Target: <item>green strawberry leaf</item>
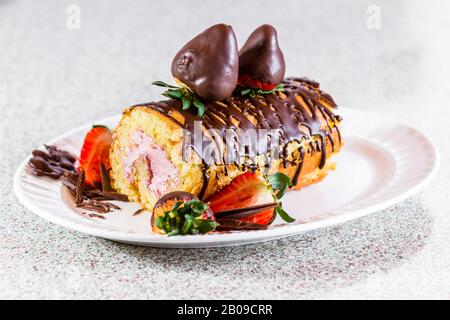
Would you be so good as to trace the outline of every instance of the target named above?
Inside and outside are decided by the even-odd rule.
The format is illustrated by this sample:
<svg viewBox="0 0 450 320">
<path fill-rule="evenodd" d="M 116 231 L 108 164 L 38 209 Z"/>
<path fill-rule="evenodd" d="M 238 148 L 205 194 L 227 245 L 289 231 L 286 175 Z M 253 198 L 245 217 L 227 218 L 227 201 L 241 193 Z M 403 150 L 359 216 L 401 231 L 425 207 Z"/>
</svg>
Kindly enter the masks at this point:
<svg viewBox="0 0 450 320">
<path fill-rule="evenodd" d="M 267 179 L 272 188 L 273 191 L 278 199 L 281 199 L 284 195 L 287 192 L 288 188 L 292 186 L 292 182 L 290 178 L 284 174 L 280 172 L 277 172 L 267 177 Z"/>
<path fill-rule="evenodd" d="M 167 88 L 177 89 L 180 88 L 172 85 L 170 85 L 162 81 L 155 81 L 151 83 L 153 84 L 151 85 L 154 85 Z"/>
<path fill-rule="evenodd" d="M 198 109 L 197 112 L 198 116 L 202 117 L 203 116 L 205 111 L 205 107 L 203 103 L 200 101 L 196 99 L 193 102 L 194 106 Z"/>
<path fill-rule="evenodd" d="M 209 219 L 203 219 L 205 220 L 201 220 L 201 222 L 199 226 L 198 227 L 199 232 L 203 234 L 205 234 L 215 229 L 218 225 L 218 223 Z"/>
<path fill-rule="evenodd" d="M 279 205 L 275 210 L 278 215 L 285 221 L 289 223 L 295 222 L 295 219 L 290 216 L 289 215 L 282 207 L 281 202 Z"/>
<path fill-rule="evenodd" d="M 284 90 L 284 84 L 280 83 L 274 89 L 270 90 L 264 90 L 255 88 L 251 88 L 239 86 L 237 90 L 240 94 L 244 96 L 247 95 L 253 98 L 257 96 L 258 95 L 266 95 L 271 94 L 275 92 L 283 92 Z"/>
<path fill-rule="evenodd" d="M 170 211 L 165 211 L 163 216 L 158 217 L 156 220 L 156 227 L 165 232 L 168 236 L 203 234 L 214 230 L 219 225 L 215 221 L 202 218 L 203 213 L 208 209 L 208 205 L 200 200 L 195 199 L 185 202 L 176 202 Z"/>
<path fill-rule="evenodd" d="M 185 110 L 189 109 L 191 107 L 192 101 L 189 97 L 186 96 L 182 96 L 181 101 L 182 99 L 182 105 L 183 105 L 182 109 Z"/>
<path fill-rule="evenodd" d="M 249 93 L 251 93 L 249 92 L 253 89 L 248 88 L 247 89 L 243 89 L 240 93 L 241 95 L 245 95 Z"/>
<path fill-rule="evenodd" d="M 163 95 L 170 98 L 177 99 L 181 99 L 183 95 L 182 91 L 178 89 L 170 89 L 166 91 L 161 95 Z"/>
</svg>

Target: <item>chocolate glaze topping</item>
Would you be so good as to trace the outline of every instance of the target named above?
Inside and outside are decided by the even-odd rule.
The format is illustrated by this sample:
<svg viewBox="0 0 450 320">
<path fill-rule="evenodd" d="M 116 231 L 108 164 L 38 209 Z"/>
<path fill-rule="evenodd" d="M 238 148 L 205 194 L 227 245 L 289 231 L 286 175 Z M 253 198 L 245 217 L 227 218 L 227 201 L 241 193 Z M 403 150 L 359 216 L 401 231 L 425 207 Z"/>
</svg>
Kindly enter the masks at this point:
<svg viewBox="0 0 450 320">
<path fill-rule="evenodd" d="M 273 26 L 265 24 L 257 28 L 249 37 L 244 45 L 239 52 L 239 76 L 249 76 L 253 79 L 258 80 L 267 84 L 278 84 L 283 80 L 285 73 L 285 63 L 283 54 L 278 44 L 277 33 Z"/>
<path fill-rule="evenodd" d="M 194 121 L 202 121 L 203 129 L 216 129 L 225 139 L 225 130 L 250 129 L 278 129 L 281 150 L 279 154 L 284 166 L 293 165 L 297 166 L 297 170 L 293 179 L 295 185 L 301 172 L 303 160 L 307 153 L 321 152 L 321 159 L 320 168 L 324 167 L 326 159 L 326 147 L 329 142 L 334 151 L 335 140 L 333 140 L 332 129 L 336 129 L 340 140 L 339 128 L 333 126 L 342 119 L 330 110 L 337 107 L 331 96 L 320 90 L 318 83 L 306 78 L 288 78 L 283 81 L 284 87 L 284 92 L 261 96 L 249 97 L 233 96 L 221 102 L 209 102 L 205 104 L 207 110 L 202 118 L 187 110 L 182 110 L 182 103 L 178 100 L 171 100 L 137 105 L 133 107 L 147 107 L 156 110 L 169 117 L 186 130 L 184 151 L 191 149 L 201 156 L 201 152 L 197 150 L 193 142 L 194 128 Z M 216 154 L 209 160 L 203 159 L 203 165 L 204 184 L 198 198 L 202 199 L 209 182 L 208 168 L 213 164 L 220 164 L 227 163 L 225 158 L 226 152 Z M 300 156 L 299 162 L 292 163 L 288 160 L 289 156 L 286 146 L 289 142 L 296 141 L 300 142 L 304 137 L 310 140 L 308 147 L 300 146 L 298 152 Z M 241 154 L 239 136 L 235 136 L 234 153 L 238 156 L 234 159 L 241 159 L 247 155 L 247 162 L 235 161 L 234 164 L 244 169 L 254 169 L 255 165 L 248 153 Z M 255 156 L 267 153 L 267 146 L 258 145 L 252 146 Z M 172 115 L 175 111 L 180 112 L 185 118 L 184 123 L 180 123 Z M 218 149 L 222 141 L 213 140 L 203 141 L 203 150 L 213 141 Z M 310 139 L 313 135 L 319 137 L 318 141 L 314 142 Z M 269 169 L 270 159 L 269 153 L 267 164 L 266 169 Z M 223 174 L 227 174 L 226 165 Z M 269 140 L 274 137 L 269 135 Z"/>
<path fill-rule="evenodd" d="M 172 75 L 193 90 L 200 97 L 211 101 L 222 100 L 230 96 L 234 90 L 237 84 L 238 74 L 238 54 L 237 41 L 232 27 L 224 24 L 217 24 L 207 29 L 188 42 L 176 55 L 172 63 Z"/>
</svg>

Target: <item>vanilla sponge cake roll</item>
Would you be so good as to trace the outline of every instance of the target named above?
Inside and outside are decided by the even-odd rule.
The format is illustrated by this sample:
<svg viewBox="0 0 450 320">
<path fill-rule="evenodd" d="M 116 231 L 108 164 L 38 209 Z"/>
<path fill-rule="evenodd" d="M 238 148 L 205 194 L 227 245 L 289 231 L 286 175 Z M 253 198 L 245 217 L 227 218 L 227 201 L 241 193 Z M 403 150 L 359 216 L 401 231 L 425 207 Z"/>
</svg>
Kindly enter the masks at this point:
<svg viewBox="0 0 450 320">
<path fill-rule="evenodd" d="M 229 184 L 234 177 L 250 169 L 262 175 L 277 172 L 285 173 L 293 180 L 293 190 L 321 180 L 332 166 L 329 158 L 340 150 L 342 144 L 339 126 L 341 119 L 335 112 L 337 106 L 331 97 L 320 89 L 318 83 L 305 78 L 288 78 L 283 83 L 283 91 L 267 95 L 245 96 L 234 96 L 219 102 L 205 102 L 206 111 L 203 117 L 196 116 L 192 110 L 182 110 L 182 103 L 178 100 L 169 100 L 132 106 L 125 111 L 119 124 L 113 133 L 113 141 L 110 151 L 112 184 L 115 189 L 151 210 L 160 197 L 171 191 L 184 191 L 192 193 L 201 199 L 205 199 L 216 191 Z M 235 132 L 270 132 L 252 145 L 250 140 L 242 136 L 228 134 Z M 201 132 L 202 139 L 194 141 Z"/>
</svg>

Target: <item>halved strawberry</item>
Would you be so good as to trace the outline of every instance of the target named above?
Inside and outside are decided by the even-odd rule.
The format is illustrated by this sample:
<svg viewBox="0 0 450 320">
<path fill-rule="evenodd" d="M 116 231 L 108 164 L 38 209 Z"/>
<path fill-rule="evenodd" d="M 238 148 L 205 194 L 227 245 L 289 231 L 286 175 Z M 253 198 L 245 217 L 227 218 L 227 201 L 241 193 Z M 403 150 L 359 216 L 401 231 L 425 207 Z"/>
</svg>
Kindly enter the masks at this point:
<svg viewBox="0 0 450 320">
<path fill-rule="evenodd" d="M 220 212 L 243 208 L 249 208 L 260 205 L 267 204 L 272 204 L 276 202 L 271 188 L 268 184 L 265 179 L 252 172 L 247 172 L 238 176 L 228 185 L 208 198 L 205 202 L 209 202 L 210 209 L 214 212 Z M 245 217 L 240 217 L 239 220 L 266 225 L 270 223 L 273 219 L 275 214 L 274 208 L 270 208 Z"/>
<path fill-rule="evenodd" d="M 273 209 L 268 209 L 259 213 L 252 215 L 251 216 L 239 219 L 239 220 L 247 222 L 265 225 L 269 225 L 274 219 L 276 214 L 275 209 L 271 208 Z"/>
<path fill-rule="evenodd" d="M 107 170 L 110 170 L 109 151 L 112 141 L 112 135 L 109 129 L 105 126 L 96 125 L 86 134 L 80 155 L 79 166 L 79 171 L 83 170 L 85 173 L 85 182 L 91 186 L 101 183 L 101 164 L 103 163 Z"/>
<path fill-rule="evenodd" d="M 277 86 L 278 85 L 276 84 L 265 83 L 255 79 L 247 75 L 241 75 L 238 80 L 239 84 L 244 87 L 254 88 L 259 89 L 266 91 L 274 90 Z"/>
</svg>

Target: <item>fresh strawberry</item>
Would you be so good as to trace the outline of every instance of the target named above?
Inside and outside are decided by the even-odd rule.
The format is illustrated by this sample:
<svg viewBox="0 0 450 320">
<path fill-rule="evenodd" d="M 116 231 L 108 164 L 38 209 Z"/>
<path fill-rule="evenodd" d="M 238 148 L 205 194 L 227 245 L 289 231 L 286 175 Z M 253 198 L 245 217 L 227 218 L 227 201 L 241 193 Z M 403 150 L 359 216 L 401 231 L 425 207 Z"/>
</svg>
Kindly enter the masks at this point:
<svg viewBox="0 0 450 320">
<path fill-rule="evenodd" d="M 274 219 L 276 214 L 274 208 L 270 209 L 268 209 L 256 214 L 246 217 L 239 219 L 239 220 L 247 222 L 265 225 L 269 225 Z"/>
<path fill-rule="evenodd" d="M 214 212 L 222 212 L 236 209 L 247 208 L 265 204 L 272 204 L 276 202 L 271 188 L 268 184 L 265 179 L 252 172 L 247 172 L 238 176 L 228 185 L 211 196 L 206 200 L 209 204 L 210 209 Z M 248 216 L 238 218 L 243 221 L 261 224 L 268 224 L 273 220 L 275 213 L 274 207 Z"/>
<path fill-rule="evenodd" d="M 103 163 L 107 170 L 110 170 L 109 151 L 112 141 L 112 135 L 108 127 L 96 125 L 86 134 L 80 156 L 79 165 L 79 171 L 83 170 L 85 173 L 85 182 L 90 185 L 93 185 L 101 183 L 101 164 Z"/>
<path fill-rule="evenodd" d="M 247 75 L 241 75 L 243 76 L 239 76 L 239 81 L 238 81 L 241 86 L 246 87 L 260 89 L 264 91 L 270 91 L 276 88 L 278 84 L 275 84 L 265 83 L 255 79 Z"/>
</svg>

